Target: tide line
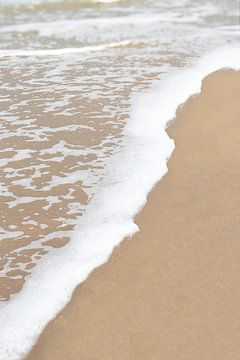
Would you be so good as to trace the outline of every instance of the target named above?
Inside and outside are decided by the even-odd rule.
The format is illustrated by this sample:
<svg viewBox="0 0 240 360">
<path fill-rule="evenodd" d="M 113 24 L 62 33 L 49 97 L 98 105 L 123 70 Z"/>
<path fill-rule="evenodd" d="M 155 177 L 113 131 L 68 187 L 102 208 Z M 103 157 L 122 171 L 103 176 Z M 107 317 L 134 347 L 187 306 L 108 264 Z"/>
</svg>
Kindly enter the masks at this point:
<svg viewBox="0 0 240 360">
<path fill-rule="evenodd" d="M 43 56 L 56 56 L 68 54 L 72 54 L 92 52 L 102 51 L 106 49 L 112 48 L 125 47 L 131 45 L 133 45 L 137 43 L 135 39 L 135 41 L 129 40 L 123 40 L 123 41 L 97 45 L 81 47 L 77 48 L 68 48 L 50 49 L 28 50 L 0 50 L 0 58 L 11 57 L 31 57 L 38 56 L 36 57 Z"/>
</svg>

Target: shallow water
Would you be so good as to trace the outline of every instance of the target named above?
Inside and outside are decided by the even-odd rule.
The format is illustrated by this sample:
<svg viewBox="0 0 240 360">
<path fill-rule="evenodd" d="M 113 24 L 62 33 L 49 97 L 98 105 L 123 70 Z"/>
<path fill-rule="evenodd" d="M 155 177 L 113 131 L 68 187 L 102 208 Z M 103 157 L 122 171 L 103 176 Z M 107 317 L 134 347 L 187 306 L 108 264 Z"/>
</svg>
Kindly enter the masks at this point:
<svg viewBox="0 0 240 360">
<path fill-rule="evenodd" d="M 1 221 L 0 264 L 1 268 L 0 299 L 6 300 L 23 286 L 25 278 L 40 259 L 54 247 L 60 247 L 68 242 L 75 227 L 103 178 L 106 159 L 121 149 L 122 133 L 128 117 L 131 96 L 149 86 L 153 80 L 160 78 L 162 73 L 184 65 L 213 45 L 232 42 L 237 37 L 237 1 L 181 1 L 65 1 L 11 1 L 1 1 L 0 23 L 1 99 L 0 115 L 1 119 L 0 174 L 1 198 Z"/>
<path fill-rule="evenodd" d="M 103 210 L 92 201 L 103 193 L 106 199 L 109 187 L 117 183 L 118 164 L 121 163 L 121 173 L 126 163 L 127 174 L 118 174 L 122 182 L 121 199 L 111 191 L 108 206 L 117 201 L 122 208 L 128 204 L 127 179 L 135 176 L 133 164 L 139 159 L 140 145 L 136 144 L 135 153 L 126 152 L 125 128 L 129 125 L 134 99 L 151 86 L 152 82 L 162 78 L 164 74 L 191 64 L 195 58 L 219 45 L 225 46 L 236 42 L 238 35 L 238 1 L 192 1 L 188 0 L 164 1 L 81 1 L 7 0 L 0 2 L 0 60 L 1 64 L 0 83 L 0 140 L 0 211 L 1 215 L 0 246 L 0 299 L 7 304 L 17 297 L 35 267 L 35 273 L 47 272 L 49 279 L 57 270 L 51 264 L 51 258 L 63 253 L 71 241 L 77 241 L 77 235 L 83 224 L 90 223 L 89 229 L 95 228 L 100 232 L 104 231 L 105 219 L 100 225 L 97 220 Z M 147 134 L 150 113 L 140 117 L 145 126 L 143 135 Z M 119 225 L 125 219 L 118 219 L 119 238 L 126 233 Z M 97 258 L 97 251 L 92 248 L 88 258 Z M 87 243 L 91 241 L 84 225 L 84 237 Z M 146 180 L 142 179 L 136 186 L 144 188 Z M 48 266 L 44 266 L 44 257 L 48 256 Z M 156 107 L 160 114 L 165 109 Z M 83 245 L 79 240 L 79 253 Z M 98 250 L 106 244 L 100 242 Z M 120 154 L 125 148 L 125 157 Z M 80 260 L 78 267 L 84 266 Z"/>
</svg>

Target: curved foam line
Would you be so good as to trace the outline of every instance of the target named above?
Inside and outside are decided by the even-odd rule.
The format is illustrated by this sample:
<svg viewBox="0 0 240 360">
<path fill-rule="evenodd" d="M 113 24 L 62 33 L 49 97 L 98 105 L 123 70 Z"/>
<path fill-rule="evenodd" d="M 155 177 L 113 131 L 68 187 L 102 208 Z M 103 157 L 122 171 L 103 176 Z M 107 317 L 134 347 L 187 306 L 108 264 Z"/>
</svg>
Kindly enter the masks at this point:
<svg viewBox="0 0 240 360">
<path fill-rule="evenodd" d="M 109 48 L 123 47 L 131 44 L 136 43 L 136 39 L 134 42 L 131 40 L 124 40 L 124 41 L 108 43 L 107 44 L 103 44 L 92 46 L 88 46 L 77 48 L 67 48 L 51 49 L 29 50 L 0 50 L 0 58 L 7 57 L 21 57 L 42 56 L 56 56 L 68 54 L 73 54 L 82 53 L 93 52 L 102 51 Z"/>
<path fill-rule="evenodd" d="M 135 98 L 131 111 L 131 116 L 125 130 L 125 144 L 121 153 L 112 158 L 108 166 L 108 173 L 100 191 L 93 200 L 86 214 L 79 224 L 79 230 L 76 230 L 72 239 L 66 246 L 50 253 L 35 269 L 27 281 L 23 290 L 7 303 L 1 305 L 0 321 L 1 327 L 0 360 L 17 360 L 29 351 L 48 321 L 54 317 L 70 299 L 75 287 L 86 279 L 93 269 L 107 261 L 113 250 L 121 241 L 125 237 L 133 234 L 139 230 L 133 219 L 135 214 L 139 211 L 146 201 L 147 194 L 158 180 L 167 173 L 167 161 L 174 148 L 174 142 L 168 136 L 165 130 L 169 120 L 173 118 L 179 105 L 183 103 L 192 95 L 200 92 L 202 79 L 210 73 L 219 69 L 227 67 L 235 69 L 240 69 L 240 47 L 225 47 L 202 58 L 194 66 L 168 74 L 153 86 L 152 90 Z"/>
</svg>

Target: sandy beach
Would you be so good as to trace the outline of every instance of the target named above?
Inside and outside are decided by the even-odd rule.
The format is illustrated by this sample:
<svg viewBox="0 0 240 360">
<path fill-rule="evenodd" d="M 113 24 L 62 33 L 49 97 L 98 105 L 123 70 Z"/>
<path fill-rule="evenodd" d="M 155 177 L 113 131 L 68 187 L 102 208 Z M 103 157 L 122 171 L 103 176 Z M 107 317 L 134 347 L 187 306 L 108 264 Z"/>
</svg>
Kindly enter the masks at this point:
<svg viewBox="0 0 240 360">
<path fill-rule="evenodd" d="M 0 86 L 0 301 L 0 360 L 178 360 L 240 360 L 239 334 L 240 330 L 239 302 L 240 252 L 238 241 L 239 205 L 239 128 L 240 62 L 238 0 L 173 1 L 145 0 L 2 0 L 0 15 L 0 59 L 1 63 Z"/>
<path fill-rule="evenodd" d="M 169 162 L 169 172 L 150 194 L 146 205 L 136 220 L 140 230 L 131 240 L 126 239 L 114 252 L 109 262 L 92 273 L 88 280 L 77 288 L 71 301 L 55 319 L 48 324 L 32 351 L 26 359 L 31 360 L 170 360 L 238 360 L 240 356 L 239 334 L 240 330 L 239 300 L 240 295 L 239 190 L 239 148 L 240 72 L 224 71 L 212 74 L 204 80 L 201 94 L 193 97 L 178 111 L 176 121 L 168 130 L 169 136 L 175 140 L 176 148 Z"/>
</svg>

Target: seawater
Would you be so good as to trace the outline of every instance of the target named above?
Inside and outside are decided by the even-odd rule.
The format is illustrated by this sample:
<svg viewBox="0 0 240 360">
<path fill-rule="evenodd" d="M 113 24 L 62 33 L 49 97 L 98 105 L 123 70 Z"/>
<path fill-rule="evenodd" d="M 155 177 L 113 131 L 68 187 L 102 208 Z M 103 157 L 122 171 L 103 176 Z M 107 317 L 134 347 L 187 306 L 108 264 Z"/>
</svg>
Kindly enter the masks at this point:
<svg viewBox="0 0 240 360">
<path fill-rule="evenodd" d="M 0 60 L 1 64 L 0 131 L 0 207 L 1 217 L 0 248 L 0 294 L 2 301 L 0 308 L 0 359 L 19 359 L 28 351 L 45 325 L 69 299 L 76 285 L 85 279 L 93 269 L 106 261 L 114 248 L 125 236 L 129 236 L 138 230 L 132 219 L 145 203 L 147 194 L 155 183 L 167 172 L 166 162 L 174 148 L 174 142 L 168 138 L 165 129 L 168 122 L 174 117 L 177 107 L 193 93 L 199 92 L 202 78 L 209 73 L 223 67 L 238 68 L 239 54 L 236 43 L 238 35 L 238 1 L 160 1 L 18 1 L 0 1 Z M 212 54 L 195 63 L 197 59 L 207 52 Z M 211 51 L 217 47 L 224 49 Z"/>
</svg>

